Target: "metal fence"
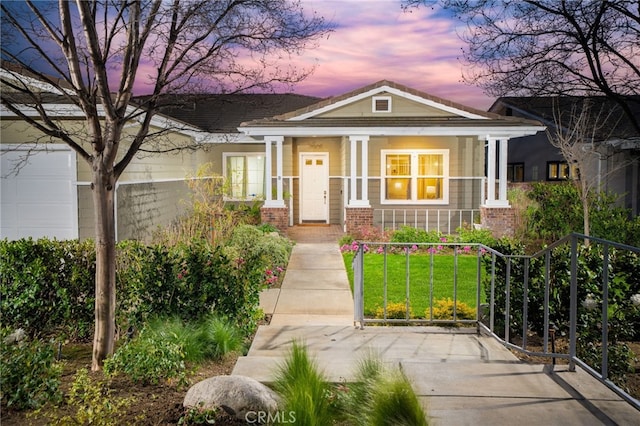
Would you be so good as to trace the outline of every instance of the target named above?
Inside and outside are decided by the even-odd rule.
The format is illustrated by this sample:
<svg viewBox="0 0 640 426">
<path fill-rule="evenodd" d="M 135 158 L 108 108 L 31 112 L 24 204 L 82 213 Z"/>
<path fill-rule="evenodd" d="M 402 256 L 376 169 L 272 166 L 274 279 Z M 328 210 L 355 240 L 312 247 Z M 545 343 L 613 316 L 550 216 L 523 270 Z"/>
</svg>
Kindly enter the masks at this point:
<svg viewBox="0 0 640 426">
<path fill-rule="evenodd" d="M 612 347 L 620 348 L 623 343 L 615 332 L 620 326 L 637 331 L 640 318 L 640 248 L 573 233 L 533 255 L 518 255 L 504 254 L 481 244 L 406 244 L 367 242 L 358 243 L 353 261 L 355 314 L 354 321 L 362 327 L 371 323 L 397 324 L 474 325 L 480 333 L 489 334 L 508 347 L 532 355 L 566 360 L 571 371 L 578 365 L 640 411 L 640 402 L 627 393 L 622 386 L 611 379 Z M 434 274 L 439 257 L 448 256 L 451 262 L 450 276 L 447 280 L 447 291 L 453 302 L 453 311 L 450 319 L 434 318 L 435 291 L 443 284 Z M 475 319 L 458 318 L 461 261 L 464 257 L 467 266 L 464 270 L 469 274 L 469 261 L 475 263 L 474 275 Z M 389 289 L 401 287 L 404 317 L 389 316 Z M 365 314 L 365 297 L 373 291 L 382 296 L 381 315 Z M 427 301 L 427 309 L 414 316 L 410 312 L 419 297 Z M 382 256 L 381 263 L 375 277 L 369 277 L 373 256 Z M 541 349 L 534 348 L 529 339 L 533 330 L 537 331 L 541 341 Z M 397 265 L 399 259 L 405 266 L 390 272 L 391 255 Z M 560 349 L 555 346 L 558 335 L 567 341 L 566 348 Z M 592 349 L 590 354 L 578 350 L 579 343 Z M 420 276 L 423 284 L 419 287 L 411 282 Z M 411 261 L 414 255 L 423 257 L 421 262 Z M 622 306 L 630 313 L 617 315 Z"/>
</svg>

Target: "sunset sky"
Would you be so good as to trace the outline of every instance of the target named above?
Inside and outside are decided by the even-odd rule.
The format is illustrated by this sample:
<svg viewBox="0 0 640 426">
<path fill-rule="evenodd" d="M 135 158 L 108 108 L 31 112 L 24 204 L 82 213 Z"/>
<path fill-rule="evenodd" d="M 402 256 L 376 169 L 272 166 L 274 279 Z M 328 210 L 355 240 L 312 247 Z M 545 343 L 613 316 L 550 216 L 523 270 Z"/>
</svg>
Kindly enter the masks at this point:
<svg viewBox="0 0 640 426">
<path fill-rule="evenodd" d="M 305 9 L 313 9 L 335 25 L 335 31 L 326 39 L 321 40 L 318 47 L 304 54 L 302 64 L 318 66 L 314 74 L 305 81 L 296 86 L 297 93 L 324 97 L 341 94 L 380 80 L 387 79 L 455 102 L 485 110 L 491 105 L 494 99 L 483 94 L 481 89 L 461 82 L 463 64 L 460 60 L 463 44 L 457 33 L 464 29 L 456 19 L 439 10 L 425 7 L 406 12 L 401 9 L 399 0 L 301 0 Z"/>
</svg>

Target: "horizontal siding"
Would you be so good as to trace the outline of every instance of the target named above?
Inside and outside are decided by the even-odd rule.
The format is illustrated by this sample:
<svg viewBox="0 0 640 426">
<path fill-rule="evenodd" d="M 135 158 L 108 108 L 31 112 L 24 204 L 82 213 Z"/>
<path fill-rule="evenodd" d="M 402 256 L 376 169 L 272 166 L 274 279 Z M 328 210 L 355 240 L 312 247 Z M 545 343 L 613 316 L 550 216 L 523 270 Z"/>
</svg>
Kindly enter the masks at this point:
<svg viewBox="0 0 640 426">
<path fill-rule="evenodd" d="M 175 182 L 163 182 L 123 185 L 119 185 L 117 194 L 118 198 L 117 214 L 118 222 L 118 240 L 130 239 L 149 240 L 153 232 L 162 227 L 166 227 L 179 217 L 186 209 L 186 203 L 189 199 L 189 190 L 184 180 Z M 91 238 L 95 236 L 93 220 L 94 214 L 91 196 L 91 189 L 87 186 L 80 186 L 78 190 L 79 196 L 79 233 L 81 239 Z"/>
</svg>

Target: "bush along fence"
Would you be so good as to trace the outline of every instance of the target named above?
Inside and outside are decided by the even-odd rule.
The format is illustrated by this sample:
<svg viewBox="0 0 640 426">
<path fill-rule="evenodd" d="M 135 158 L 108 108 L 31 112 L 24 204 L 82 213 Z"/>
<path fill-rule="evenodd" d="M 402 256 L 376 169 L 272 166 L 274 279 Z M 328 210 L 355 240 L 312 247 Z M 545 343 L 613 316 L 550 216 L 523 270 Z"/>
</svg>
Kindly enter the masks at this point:
<svg viewBox="0 0 640 426">
<path fill-rule="evenodd" d="M 224 247 L 212 245 L 201 239 L 169 246 L 160 245 L 148 246 L 136 241 L 122 241 L 117 246 L 116 294 L 117 300 L 116 319 L 119 332 L 123 332 L 132 327 L 139 329 L 147 319 L 159 315 L 176 316 L 186 320 L 196 319 L 210 313 L 231 318 L 247 333 L 253 331 L 259 318 L 259 293 L 268 281 L 273 281 L 274 272 L 285 267 L 292 247 L 290 241 L 275 235 L 268 235 L 251 225 L 238 226 Z M 57 335 L 72 340 L 90 339 L 93 333 L 95 293 L 94 281 L 95 269 L 94 245 L 92 241 L 63 241 L 22 239 L 15 241 L 0 241 L 0 304 L 3 328 L 21 328 L 32 337 Z"/>
<path fill-rule="evenodd" d="M 626 377 L 632 368 L 634 355 L 627 343 L 640 341 L 640 248 L 629 246 L 578 234 L 572 234 L 536 253 L 526 257 L 523 245 L 502 239 L 482 257 L 486 271 L 484 287 L 489 308 L 487 319 L 481 327 L 501 340 L 509 347 L 535 355 L 567 360 L 572 370 L 577 364 L 640 409 L 640 402 L 628 395 Z M 541 337 L 541 350 L 530 342 L 530 330 Z M 555 345 L 556 339 L 565 341 L 561 348 Z"/>
</svg>

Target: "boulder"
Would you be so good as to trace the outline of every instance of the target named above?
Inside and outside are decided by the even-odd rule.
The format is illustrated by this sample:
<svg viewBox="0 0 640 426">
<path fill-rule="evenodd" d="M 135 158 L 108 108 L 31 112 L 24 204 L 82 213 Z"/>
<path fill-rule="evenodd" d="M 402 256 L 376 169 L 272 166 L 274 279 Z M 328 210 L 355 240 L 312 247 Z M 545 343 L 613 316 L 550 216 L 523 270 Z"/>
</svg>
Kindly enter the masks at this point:
<svg viewBox="0 0 640 426">
<path fill-rule="evenodd" d="M 254 416 L 258 413 L 271 413 L 278 410 L 279 395 L 263 384 L 254 379 L 244 376 L 232 375 L 230 376 L 217 376 L 206 379 L 193 385 L 187 392 L 183 404 L 185 408 L 197 408 L 205 410 L 222 409 L 228 414 L 244 421 L 247 415 Z"/>
</svg>

